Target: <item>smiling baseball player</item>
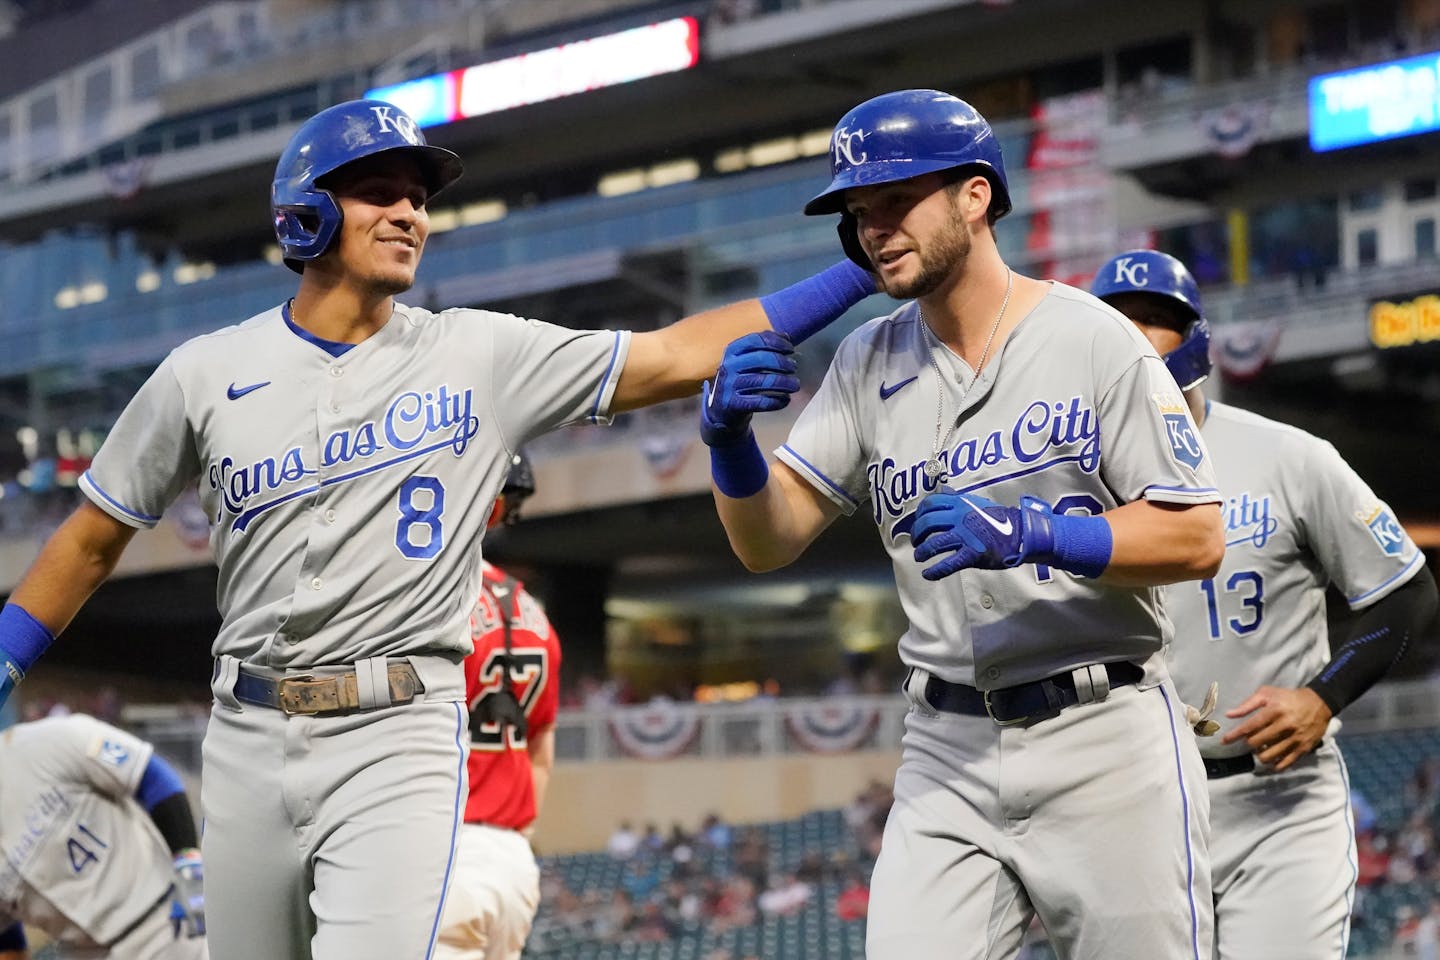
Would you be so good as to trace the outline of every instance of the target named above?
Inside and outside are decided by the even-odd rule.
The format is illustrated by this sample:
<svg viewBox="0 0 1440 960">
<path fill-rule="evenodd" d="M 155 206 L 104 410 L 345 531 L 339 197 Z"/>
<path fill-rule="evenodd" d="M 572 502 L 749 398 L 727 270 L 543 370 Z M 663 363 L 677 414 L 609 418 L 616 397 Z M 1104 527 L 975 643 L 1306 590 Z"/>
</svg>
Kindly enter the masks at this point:
<svg viewBox="0 0 1440 960">
<path fill-rule="evenodd" d="M 871 276 L 847 261 L 776 294 L 712 310 L 651 332 L 580 331 L 490 311 L 455 309 L 434 313 L 393 299 L 413 285 L 429 229 L 427 203 L 462 173 L 457 155 L 426 143 L 410 116 L 387 102 L 359 100 L 330 107 L 302 124 L 279 159 L 272 188 L 273 221 L 286 265 L 301 275 L 295 297 L 242 323 L 190 340 L 171 353 L 130 402 L 80 482 L 88 500 L 54 533 L 0 614 L 0 698 L 21 677 L 114 567 L 135 530 L 153 526 L 180 492 L 195 485 L 210 521 L 222 625 L 213 645 L 215 702 L 203 749 L 210 951 L 221 960 L 390 960 L 430 957 L 441 914 L 464 797 L 464 655 L 472 651 L 468 618 L 481 585 L 481 535 L 516 448 L 566 422 L 605 422 L 616 412 L 692 393 L 713 373 L 726 343 L 747 332 L 771 329 L 802 340 L 875 290 Z"/>
<path fill-rule="evenodd" d="M 911 704 L 891 810 L 873 880 L 867 939 L 868 960 L 986 960 L 1014 956 L 1031 916 L 1038 911 L 1063 958 L 1165 957 L 1209 960 L 1211 928 L 1203 766 L 1160 653 L 1168 634 L 1157 585 L 1214 574 L 1224 546 L 1213 476 L 1183 400 L 1158 356 L 1125 318 L 1082 291 L 1015 275 L 996 250 L 993 225 L 1010 207 L 1001 154 L 988 123 L 969 104 L 936 90 L 907 90 L 867 100 L 841 119 L 832 136 L 832 181 L 805 212 L 840 212 L 841 244 L 859 263 L 873 264 L 887 293 L 910 302 L 849 335 L 770 471 L 749 430 L 750 413 L 782 407 L 797 387 L 789 344 L 773 332 L 745 336 L 728 348 L 702 413 L 702 436 L 710 444 L 717 508 L 736 552 L 752 571 L 790 563 L 833 520 L 866 504 L 890 556 L 909 627 L 899 642 Z"/>
<path fill-rule="evenodd" d="M 202 872 L 193 817 L 178 774 L 146 742 L 91 717 L 79 714 L 19 724 L 0 733 L 0 940 L 0 960 L 26 957 L 25 925 L 42 930 L 58 943 L 64 960 L 205 960 Z"/>
<path fill-rule="evenodd" d="M 1176 631 L 1167 656 L 1182 699 L 1198 704 L 1218 681 L 1218 735 L 1200 739 L 1209 784 L 1217 957 L 1224 959 L 1344 960 L 1357 872 L 1346 769 L 1334 738 L 1340 711 L 1381 678 L 1436 610 L 1436 589 L 1421 552 L 1384 504 L 1328 443 L 1300 430 L 1206 398 L 1201 385 L 1210 372 L 1209 334 L 1197 285 L 1183 263 L 1159 251 L 1135 250 L 1115 256 L 1098 270 L 1091 291 L 1132 319 L 1166 360 L 1211 451 L 1224 503 L 1228 546 L 1217 576 L 1167 588 L 1165 600 Z M 1333 583 L 1357 612 L 1343 645 L 1331 656 L 1324 596 Z"/>
</svg>

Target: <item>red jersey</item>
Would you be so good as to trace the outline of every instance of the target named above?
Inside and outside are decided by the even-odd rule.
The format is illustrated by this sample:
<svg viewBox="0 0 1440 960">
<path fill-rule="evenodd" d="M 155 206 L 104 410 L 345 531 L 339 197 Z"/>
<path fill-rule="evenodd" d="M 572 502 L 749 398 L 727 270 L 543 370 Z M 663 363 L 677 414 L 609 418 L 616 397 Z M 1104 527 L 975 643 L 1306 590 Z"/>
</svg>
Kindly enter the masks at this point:
<svg viewBox="0 0 1440 960">
<path fill-rule="evenodd" d="M 470 619 L 474 651 L 464 660 L 468 708 L 472 713 L 482 698 L 507 683 L 525 713 L 529 735 L 534 735 L 553 726 L 558 708 L 561 653 L 558 638 L 539 603 L 516 581 L 510 581 L 516 595 L 497 597 L 483 587 Z M 472 732 L 468 763 L 469 791 L 464 820 L 519 830 L 529 825 L 537 815 L 527 737 L 508 725 L 484 724 Z M 502 615 L 511 621 L 511 671 L 507 682 L 498 659 L 506 653 Z M 487 588 L 504 586 L 507 576 L 486 561 L 482 573 Z"/>
</svg>

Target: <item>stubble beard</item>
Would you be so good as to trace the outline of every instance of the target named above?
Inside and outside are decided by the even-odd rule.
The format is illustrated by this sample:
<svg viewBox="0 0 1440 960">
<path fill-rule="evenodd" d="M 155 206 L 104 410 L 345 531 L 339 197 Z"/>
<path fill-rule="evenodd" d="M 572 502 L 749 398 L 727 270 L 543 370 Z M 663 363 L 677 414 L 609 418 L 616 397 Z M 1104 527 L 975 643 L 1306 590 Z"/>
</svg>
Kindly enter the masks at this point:
<svg viewBox="0 0 1440 960">
<path fill-rule="evenodd" d="M 957 217 L 951 219 L 947 226 L 935 236 L 927 246 L 916 251 L 920 264 L 919 272 L 913 279 L 886 281 L 885 292 L 893 298 L 903 300 L 923 297 L 937 290 L 963 267 L 971 248 L 971 240 L 963 222 Z"/>
<path fill-rule="evenodd" d="M 396 268 L 389 271 L 379 270 L 374 271 L 364 278 L 365 286 L 375 293 L 384 296 L 393 296 L 407 291 L 413 287 L 415 278 L 415 270 L 407 273 L 400 268 Z"/>
</svg>

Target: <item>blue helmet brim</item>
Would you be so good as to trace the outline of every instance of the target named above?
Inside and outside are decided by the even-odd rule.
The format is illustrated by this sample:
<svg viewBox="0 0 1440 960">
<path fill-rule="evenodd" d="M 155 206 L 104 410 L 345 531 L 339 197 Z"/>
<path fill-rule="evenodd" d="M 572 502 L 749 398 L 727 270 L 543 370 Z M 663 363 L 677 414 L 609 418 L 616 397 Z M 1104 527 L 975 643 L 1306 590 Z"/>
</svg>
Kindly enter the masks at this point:
<svg viewBox="0 0 1440 960">
<path fill-rule="evenodd" d="M 940 160 L 922 160 L 904 158 L 874 162 L 852 167 L 833 179 L 826 189 L 807 203 L 803 211 L 808 216 L 844 212 L 844 191 L 851 188 L 870 186 L 899 181 L 964 165 L 948 159 Z"/>
</svg>

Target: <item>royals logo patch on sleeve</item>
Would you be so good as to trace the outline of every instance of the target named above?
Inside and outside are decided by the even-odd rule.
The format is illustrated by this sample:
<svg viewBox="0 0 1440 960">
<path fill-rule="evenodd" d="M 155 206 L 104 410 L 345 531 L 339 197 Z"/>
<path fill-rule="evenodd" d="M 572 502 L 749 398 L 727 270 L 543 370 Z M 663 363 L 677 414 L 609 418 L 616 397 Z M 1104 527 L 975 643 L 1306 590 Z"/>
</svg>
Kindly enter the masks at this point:
<svg viewBox="0 0 1440 960">
<path fill-rule="evenodd" d="M 100 762 L 118 769 L 124 765 L 130 756 L 128 749 L 121 743 L 107 739 L 103 739 L 96 743 L 91 750 L 92 755 Z"/>
<path fill-rule="evenodd" d="M 1360 522 L 1365 525 L 1385 555 L 1393 557 L 1399 557 L 1403 551 L 1406 533 L 1387 507 L 1377 504 L 1365 510 L 1357 511 L 1355 515 Z"/>
<path fill-rule="evenodd" d="M 1163 419 L 1167 437 L 1175 460 L 1193 469 L 1198 468 L 1204 458 L 1204 449 L 1184 401 L 1180 396 L 1169 394 L 1153 394 L 1152 398 Z"/>
</svg>

